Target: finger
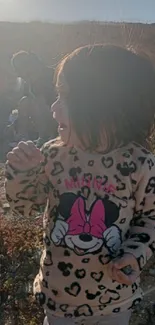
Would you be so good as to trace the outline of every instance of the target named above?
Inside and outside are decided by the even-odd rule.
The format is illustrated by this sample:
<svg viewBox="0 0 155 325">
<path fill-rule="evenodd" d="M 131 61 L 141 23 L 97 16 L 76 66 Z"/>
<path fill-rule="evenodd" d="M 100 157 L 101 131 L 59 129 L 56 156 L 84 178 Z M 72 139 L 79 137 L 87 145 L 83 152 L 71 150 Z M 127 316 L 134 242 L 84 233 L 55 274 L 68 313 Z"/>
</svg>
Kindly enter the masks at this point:
<svg viewBox="0 0 155 325">
<path fill-rule="evenodd" d="M 19 141 L 18 147 L 19 147 L 24 150 L 24 149 L 27 150 L 27 149 L 32 152 L 35 152 L 37 149 L 33 142 L 31 141 L 26 141 L 28 142 L 21 141 L 20 143 Z"/>
<path fill-rule="evenodd" d="M 114 269 L 115 277 L 119 283 L 121 283 L 129 285 L 129 280 L 127 275 L 126 275 L 121 271 Z"/>
<path fill-rule="evenodd" d="M 18 144 L 18 148 L 25 154 L 30 157 L 33 156 L 33 152 L 30 147 L 29 147 L 27 143 L 23 142 L 21 142 Z"/>
<path fill-rule="evenodd" d="M 26 155 L 32 157 L 30 156 L 38 155 L 38 152 L 33 144 L 26 142 L 20 142 L 18 145 L 19 149 L 23 151 Z"/>
<path fill-rule="evenodd" d="M 40 157 L 38 158 L 43 159 L 43 155 L 40 150 L 40 149 L 36 147 L 34 143 L 31 141 L 27 141 L 27 142 L 29 149 L 31 149 L 34 154 L 38 156 L 36 157 Z"/>
<path fill-rule="evenodd" d="M 20 159 L 19 159 L 11 152 L 7 154 L 8 158 L 7 156 L 8 159 L 6 165 L 6 172 L 12 172 L 12 168 L 14 169 L 18 169 L 20 170 L 22 165 L 23 165 Z"/>
<path fill-rule="evenodd" d="M 114 266 L 115 264 L 115 268 L 119 269 L 123 268 L 128 265 L 129 265 L 130 262 L 131 264 L 131 258 L 130 260 L 128 256 L 127 258 L 125 254 L 123 257 L 117 258 L 114 260 L 113 261 Z"/>
<path fill-rule="evenodd" d="M 7 155 L 7 159 L 8 163 L 12 162 L 16 162 L 14 163 L 19 162 L 20 162 L 20 160 L 13 152 L 9 152 Z"/>
<path fill-rule="evenodd" d="M 131 285 L 132 283 L 130 278 L 128 277 L 130 276 L 125 275 L 123 272 L 118 270 L 114 268 L 113 271 L 113 280 L 114 280 L 121 284 Z"/>
<path fill-rule="evenodd" d="M 136 280 L 139 274 L 137 273 L 139 272 L 133 271 L 132 274 L 128 275 L 125 274 L 120 270 L 114 268 L 113 271 L 113 280 L 114 280 L 122 284 L 131 285 L 134 283 L 135 283 Z"/>
<path fill-rule="evenodd" d="M 33 143 L 34 142 L 28 141 L 30 142 L 20 142 L 18 146 L 24 153 L 25 154 L 26 154 L 28 158 L 35 162 L 35 161 L 39 163 L 40 162 L 43 160 L 43 156 L 39 149 L 37 148 L 36 147 Z"/>
<path fill-rule="evenodd" d="M 138 270 L 138 264 L 136 258 L 131 254 L 125 254 L 125 255 L 119 258 L 117 258 L 114 260 L 113 261 L 114 266 L 115 264 L 115 268 L 120 269 L 121 269 L 129 265 L 131 266 L 131 268 Z"/>
<path fill-rule="evenodd" d="M 17 147 L 12 150 L 12 151 L 15 156 L 15 159 L 19 159 L 21 162 L 22 164 L 22 162 L 26 163 L 29 162 L 28 156 L 26 155 L 24 151 L 23 151 Z"/>
<path fill-rule="evenodd" d="M 107 268 L 108 274 L 111 279 L 113 279 L 113 271 L 114 265 L 111 261 L 107 266 Z"/>
</svg>

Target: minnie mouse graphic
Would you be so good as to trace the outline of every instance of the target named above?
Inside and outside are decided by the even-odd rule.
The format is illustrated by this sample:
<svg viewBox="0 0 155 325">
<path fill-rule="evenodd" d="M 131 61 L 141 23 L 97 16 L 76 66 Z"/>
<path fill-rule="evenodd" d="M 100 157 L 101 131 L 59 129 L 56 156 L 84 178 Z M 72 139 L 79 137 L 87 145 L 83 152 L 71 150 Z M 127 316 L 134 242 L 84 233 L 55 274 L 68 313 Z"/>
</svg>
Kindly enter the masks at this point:
<svg viewBox="0 0 155 325">
<path fill-rule="evenodd" d="M 121 231 L 116 225 L 112 224 L 118 219 L 120 206 L 118 206 L 114 203 L 106 199 L 96 198 L 94 202 L 93 202 L 89 211 L 86 210 L 86 202 L 84 197 L 71 193 L 66 193 L 60 196 L 60 203 L 58 208 L 58 212 L 54 227 L 51 233 L 50 237 L 54 244 L 58 246 L 64 244 L 78 255 L 84 255 L 89 253 L 93 253 L 99 250 L 103 245 L 106 246 L 111 254 L 115 254 L 120 246 L 122 241 L 121 238 Z"/>
</svg>

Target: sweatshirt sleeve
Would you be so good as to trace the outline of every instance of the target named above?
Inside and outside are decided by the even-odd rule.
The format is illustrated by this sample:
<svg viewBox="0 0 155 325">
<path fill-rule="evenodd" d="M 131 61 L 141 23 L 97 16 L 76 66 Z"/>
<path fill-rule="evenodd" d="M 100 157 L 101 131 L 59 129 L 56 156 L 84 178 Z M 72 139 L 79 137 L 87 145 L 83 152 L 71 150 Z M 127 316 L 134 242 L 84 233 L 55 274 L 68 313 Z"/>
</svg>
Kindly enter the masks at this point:
<svg viewBox="0 0 155 325">
<path fill-rule="evenodd" d="M 146 159 L 146 163 L 140 172 L 140 178 L 137 187 L 134 194 L 135 204 L 134 214 L 129 231 L 129 235 L 127 240 L 122 244 L 122 253 L 130 253 L 136 257 L 141 271 L 145 264 L 155 251 L 155 159 L 153 155 L 149 155 L 152 157 Z"/>
<path fill-rule="evenodd" d="M 6 164 L 6 177 L 5 181 L 6 197 L 10 205 L 11 209 L 15 215 L 27 217 L 43 211 L 46 205 L 49 188 L 49 183 L 45 172 L 45 168 L 47 161 L 47 152 L 43 147 L 42 152 L 44 156 L 44 162 L 35 168 L 27 171 L 22 172 L 14 169 L 10 164 Z"/>
</svg>

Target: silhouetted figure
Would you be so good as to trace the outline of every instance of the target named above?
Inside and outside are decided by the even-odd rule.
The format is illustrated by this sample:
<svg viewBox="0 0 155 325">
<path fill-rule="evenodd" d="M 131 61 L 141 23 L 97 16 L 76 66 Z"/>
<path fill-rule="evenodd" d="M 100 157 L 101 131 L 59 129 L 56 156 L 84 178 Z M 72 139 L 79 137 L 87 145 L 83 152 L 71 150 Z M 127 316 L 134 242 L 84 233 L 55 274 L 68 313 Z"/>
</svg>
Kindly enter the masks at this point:
<svg viewBox="0 0 155 325">
<path fill-rule="evenodd" d="M 29 137 L 29 130 L 28 124 L 30 123 L 38 134 L 39 137 L 38 142 L 40 145 L 45 142 L 57 136 L 57 124 L 53 118 L 52 114 L 50 109 L 52 104 L 56 98 L 53 82 L 54 73 L 54 69 L 45 65 L 43 61 L 34 53 L 21 51 L 14 55 L 11 61 L 14 68 L 18 77 L 22 78 L 27 86 L 28 90 L 27 98 L 23 98 L 20 102 L 18 106 L 19 114 L 18 121 L 19 125 L 19 129 L 23 129 L 23 134 L 26 130 L 25 138 Z"/>
<path fill-rule="evenodd" d="M 5 155 L 8 149 L 9 138 L 13 139 L 13 135 L 12 131 L 8 130 L 7 125 L 12 122 L 10 120 L 9 122 L 9 117 L 12 111 L 13 110 L 17 108 L 17 105 L 19 100 L 24 94 L 24 90 L 23 83 L 18 80 L 12 68 L 8 66 L 8 68 L 4 68 L 0 67 L 0 160 L 5 160 Z"/>
</svg>

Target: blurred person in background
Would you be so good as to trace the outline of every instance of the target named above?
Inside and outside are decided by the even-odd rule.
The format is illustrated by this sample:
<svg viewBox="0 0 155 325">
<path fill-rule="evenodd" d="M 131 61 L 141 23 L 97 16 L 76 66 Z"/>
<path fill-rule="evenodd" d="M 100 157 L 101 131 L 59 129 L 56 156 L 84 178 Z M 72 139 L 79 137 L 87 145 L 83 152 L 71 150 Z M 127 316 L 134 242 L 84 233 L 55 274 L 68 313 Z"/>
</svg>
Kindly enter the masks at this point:
<svg viewBox="0 0 155 325">
<path fill-rule="evenodd" d="M 52 115 L 50 109 L 52 104 L 56 98 L 53 82 L 54 73 L 54 69 L 45 65 L 43 61 L 34 53 L 30 52 L 21 51 L 13 55 L 11 62 L 13 66 L 17 76 L 24 80 L 27 86 L 28 92 L 27 96 L 23 98 L 20 102 L 18 107 L 19 115 L 18 119 L 19 127 L 25 133 L 26 139 L 29 134 L 29 127 L 34 126 L 35 131 L 38 135 L 38 139 L 36 142 L 39 147 L 45 142 L 57 136 L 57 124 Z"/>
<path fill-rule="evenodd" d="M 19 100 L 24 94 L 24 92 L 23 83 L 18 81 L 14 72 L 12 68 L 9 65 L 5 67 L 0 66 L 0 160 L 4 160 L 5 154 L 7 152 L 7 148 L 10 136 L 12 139 L 13 133 L 12 135 L 12 130 L 7 128 L 7 125 L 13 123 L 13 120 L 8 121 L 11 117 L 12 111 L 17 108 L 17 105 Z"/>
</svg>

